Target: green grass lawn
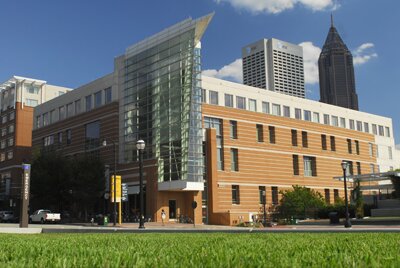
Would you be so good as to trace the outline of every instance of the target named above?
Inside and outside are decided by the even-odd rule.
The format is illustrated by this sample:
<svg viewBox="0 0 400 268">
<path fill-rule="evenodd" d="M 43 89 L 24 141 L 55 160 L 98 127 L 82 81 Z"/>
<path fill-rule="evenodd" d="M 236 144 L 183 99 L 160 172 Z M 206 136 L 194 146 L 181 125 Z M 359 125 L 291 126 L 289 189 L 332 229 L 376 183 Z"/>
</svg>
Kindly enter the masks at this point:
<svg viewBox="0 0 400 268">
<path fill-rule="evenodd" d="M 400 267 L 400 233 L 344 233 L 304 234 L 300 233 L 280 234 L 263 233 L 245 234 L 197 234 L 56 234 L 20 235 L 0 234 L 0 267 L 170 267 L 311 267 Z"/>
</svg>

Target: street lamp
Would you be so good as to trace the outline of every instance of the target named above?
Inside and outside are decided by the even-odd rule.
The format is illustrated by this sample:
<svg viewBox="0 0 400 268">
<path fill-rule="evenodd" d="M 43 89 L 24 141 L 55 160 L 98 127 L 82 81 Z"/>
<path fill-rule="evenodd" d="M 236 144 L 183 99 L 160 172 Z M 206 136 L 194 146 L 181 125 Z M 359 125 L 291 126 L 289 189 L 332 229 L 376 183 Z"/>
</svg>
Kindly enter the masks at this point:
<svg viewBox="0 0 400 268">
<path fill-rule="evenodd" d="M 140 183 L 139 188 L 140 186 L 140 214 L 139 225 L 139 229 L 144 229 L 144 212 L 143 189 L 143 154 L 145 147 L 145 142 L 142 140 L 138 140 L 136 144 L 137 149 L 139 152 L 139 167 Z"/>
<path fill-rule="evenodd" d="M 113 197 L 114 206 L 113 215 L 113 226 L 116 226 L 117 209 L 116 194 L 116 187 L 117 189 L 116 180 L 116 168 L 117 164 L 116 155 L 116 144 L 114 140 L 110 139 L 108 139 L 113 145 L 114 162 L 114 166 L 113 177 L 114 177 L 113 184 L 113 192 L 114 190 Z M 103 147 L 107 146 L 107 141 L 105 138 L 102 143 Z"/>
<path fill-rule="evenodd" d="M 347 228 L 353 227 L 352 226 L 349 217 L 348 202 L 347 189 L 347 185 L 346 172 L 349 165 L 350 164 L 346 161 L 342 161 L 341 164 L 343 171 L 344 182 L 345 200 L 345 215 L 346 217 L 344 226 Z"/>
</svg>

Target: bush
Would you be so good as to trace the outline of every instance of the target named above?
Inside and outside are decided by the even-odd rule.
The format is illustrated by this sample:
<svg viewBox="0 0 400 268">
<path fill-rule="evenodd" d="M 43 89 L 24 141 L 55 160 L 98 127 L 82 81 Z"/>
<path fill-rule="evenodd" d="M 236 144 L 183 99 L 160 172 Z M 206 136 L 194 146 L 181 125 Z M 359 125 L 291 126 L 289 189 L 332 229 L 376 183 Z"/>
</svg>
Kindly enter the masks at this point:
<svg viewBox="0 0 400 268">
<path fill-rule="evenodd" d="M 319 209 L 318 213 L 318 217 L 322 219 L 328 219 L 329 217 L 329 213 L 332 212 L 338 212 L 338 214 L 340 218 L 344 218 L 345 216 L 345 207 L 344 203 L 336 203 L 338 204 L 328 205 Z M 355 206 L 351 204 L 349 206 L 349 211 L 350 217 L 355 217 Z"/>
</svg>

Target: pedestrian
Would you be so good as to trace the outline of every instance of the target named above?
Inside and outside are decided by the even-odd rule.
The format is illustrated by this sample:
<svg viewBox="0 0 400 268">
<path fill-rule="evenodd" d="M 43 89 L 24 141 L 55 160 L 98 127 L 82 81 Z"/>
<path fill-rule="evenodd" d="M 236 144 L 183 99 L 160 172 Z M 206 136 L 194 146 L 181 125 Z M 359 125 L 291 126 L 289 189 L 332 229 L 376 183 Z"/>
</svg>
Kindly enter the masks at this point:
<svg viewBox="0 0 400 268">
<path fill-rule="evenodd" d="M 162 221 L 162 225 L 164 226 L 164 222 L 166 218 L 166 214 L 164 210 L 165 209 L 162 209 L 161 214 Z"/>
</svg>

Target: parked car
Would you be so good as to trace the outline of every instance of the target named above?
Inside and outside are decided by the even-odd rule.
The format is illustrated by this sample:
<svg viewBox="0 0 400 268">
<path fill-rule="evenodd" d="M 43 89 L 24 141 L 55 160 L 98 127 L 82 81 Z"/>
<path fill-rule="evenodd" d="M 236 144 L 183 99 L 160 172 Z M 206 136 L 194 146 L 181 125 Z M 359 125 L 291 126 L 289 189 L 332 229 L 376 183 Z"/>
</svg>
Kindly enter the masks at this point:
<svg viewBox="0 0 400 268">
<path fill-rule="evenodd" d="M 51 222 L 56 223 L 60 222 L 61 218 L 60 213 L 52 213 L 50 210 L 40 209 L 38 210 L 36 210 L 31 216 L 30 214 L 29 221 L 32 223 L 36 222 L 37 223 L 39 222 L 43 224 L 47 222 Z"/>
<path fill-rule="evenodd" d="M 15 216 L 13 211 L 1 211 L 0 214 L 0 222 L 15 222 L 17 221 L 17 217 Z"/>
</svg>

